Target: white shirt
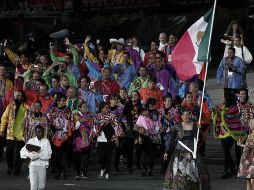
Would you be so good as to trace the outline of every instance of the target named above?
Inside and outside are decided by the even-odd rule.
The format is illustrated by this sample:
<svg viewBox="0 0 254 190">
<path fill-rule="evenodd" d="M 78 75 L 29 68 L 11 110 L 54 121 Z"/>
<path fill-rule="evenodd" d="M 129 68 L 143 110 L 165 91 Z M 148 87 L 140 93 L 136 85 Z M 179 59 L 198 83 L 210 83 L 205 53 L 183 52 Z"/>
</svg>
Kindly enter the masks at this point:
<svg viewBox="0 0 254 190">
<path fill-rule="evenodd" d="M 108 142 L 107 138 L 106 137 L 104 132 L 102 130 L 97 138 L 97 142 Z"/>
<path fill-rule="evenodd" d="M 50 143 L 48 139 L 47 138 L 43 138 L 40 140 L 36 137 L 35 137 L 28 140 L 27 144 L 35 145 L 41 147 L 40 151 L 38 152 L 30 152 L 26 149 L 26 145 L 21 149 L 20 154 L 21 158 L 26 159 L 26 158 L 30 158 L 31 160 L 30 165 L 37 166 L 46 166 L 46 168 L 49 164 L 49 160 L 51 157 L 52 152 Z"/>
<path fill-rule="evenodd" d="M 139 55 L 142 61 L 144 61 L 145 53 L 146 52 L 142 51 L 144 50 L 138 47 L 134 47 L 132 48 L 139 52 Z"/>
<path fill-rule="evenodd" d="M 162 45 L 161 41 L 158 49 L 160 51 L 167 45 L 169 45 L 167 43 L 163 44 Z"/>
<path fill-rule="evenodd" d="M 240 57 L 243 61 L 244 60 L 248 65 L 249 64 L 252 62 L 253 58 L 251 54 L 245 45 L 244 47 L 243 45 L 243 54 L 242 52 L 242 48 L 240 47 L 238 47 L 234 46 L 235 50 L 236 50 L 235 55 L 236 56 Z M 244 59 L 243 59 L 242 55 L 244 55 Z"/>
<path fill-rule="evenodd" d="M 243 46 L 243 49 L 244 61 L 248 64 L 250 64 L 252 62 L 253 58 L 250 52 L 246 46 Z M 231 41 L 227 40 L 223 43 L 227 45 L 226 46 L 224 52 L 224 57 L 227 57 L 228 55 L 228 49 L 231 45 L 232 44 Z M 238 47 L 234 46 L 235 50 L 236 50 L 235 52 L 235 56 L 237 56 L 241 58 L 243 61 L 242 52 L 242 48 L 240 47 Z"/>
</svg>

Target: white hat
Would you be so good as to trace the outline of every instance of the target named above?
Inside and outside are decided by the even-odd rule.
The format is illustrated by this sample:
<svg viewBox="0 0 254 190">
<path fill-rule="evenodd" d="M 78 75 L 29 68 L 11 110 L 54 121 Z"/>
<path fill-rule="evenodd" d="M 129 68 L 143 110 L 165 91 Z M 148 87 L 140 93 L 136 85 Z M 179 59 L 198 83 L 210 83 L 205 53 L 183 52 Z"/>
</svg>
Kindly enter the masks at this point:
<svg viewBox="0 0 254 190">
<path fill-rule="evenodd" d="M 123 45 L 126 45 L 125 40 L 123 38 L 120 38 L 115 42 Z"/>
<path fill-rule="evenodd" d="M 118 42 L 117 41 L 117 39 L 113 38 L 110 38 L 109 42 L 112 43 Z"/>
</svg>

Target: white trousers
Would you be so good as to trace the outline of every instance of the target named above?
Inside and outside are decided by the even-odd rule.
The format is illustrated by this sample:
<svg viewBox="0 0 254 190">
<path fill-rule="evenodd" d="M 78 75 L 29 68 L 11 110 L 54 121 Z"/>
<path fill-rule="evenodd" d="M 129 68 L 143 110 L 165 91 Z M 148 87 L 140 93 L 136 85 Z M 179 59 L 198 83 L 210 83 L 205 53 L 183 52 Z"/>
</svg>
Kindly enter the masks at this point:
<svg viewBox="0 0 254 190">
<path fill-rule="evenodd" d="M 35 166 L 31 165 L 33 166 L 29 166 L 30 185 L 30 189 L 33 190 L 39 190 L 37 189 L 41 190 L 45 189 L 46 179 L 46 166 Z"/>
</svg>

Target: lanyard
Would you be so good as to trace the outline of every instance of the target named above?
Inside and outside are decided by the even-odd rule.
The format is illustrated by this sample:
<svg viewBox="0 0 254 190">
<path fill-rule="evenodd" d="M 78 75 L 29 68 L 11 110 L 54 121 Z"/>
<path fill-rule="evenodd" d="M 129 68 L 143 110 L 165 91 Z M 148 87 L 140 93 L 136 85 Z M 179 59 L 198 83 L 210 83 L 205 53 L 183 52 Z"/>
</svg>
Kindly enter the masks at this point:
<svg viewBox="0 0 254 190">
<path fill-rule="evenodd" d="M 194 136 L 194 151 L 193 151 L 187 146 L 182 142 L 179 140 L 178 141 L 179 144 L 184 148 L 191 153 L 194 159 L 196 159 L 196 153 L 197 147 L 195 146 L 196 142 L 196 138 Z"/>
<path fill-rule="evenodd" d="M 111 94 L 111 92 L 107 85 L 102 81 L 102 84 L 105 88 L 109 95 Z M 102 86 L 102 91 L 104 96 L 105 95 L 104 92 L 104 88 Z M 108 84 L 110 84 L 109 82 Z"/>
</svg>

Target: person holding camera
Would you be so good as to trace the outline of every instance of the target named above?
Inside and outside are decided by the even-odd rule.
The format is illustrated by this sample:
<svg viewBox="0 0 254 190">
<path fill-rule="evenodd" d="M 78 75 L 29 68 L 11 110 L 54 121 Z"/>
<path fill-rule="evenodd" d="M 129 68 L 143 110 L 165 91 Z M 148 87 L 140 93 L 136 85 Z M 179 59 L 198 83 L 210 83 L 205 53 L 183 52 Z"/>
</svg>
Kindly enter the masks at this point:
<svg viewBox="0 0 254 190">
<path fill-rule="evenodd" d="M 242 76 L 244 73 L 244 69 L 245 65 L 242 59 L 236 56 L 235 55 L 235 48 L 232 47 L 228 48 L 228 56 L 223 58 L 217 70 L 217 77 L 218 84 L 224 85 L 223 86 L 224 90 L 226 88 L 237 89 L 241 88 L 242 80 Z"/>
<path fill-rule="evenodd" d="M 29 139 L 26 145 L 21 149 L 20 154 L 21 158 L 25 159 L 29 158 L 30 159 L 29 170 L 30 184 L 30 188 L 31 190 L 35 190 L 40 189 L 40 190 L 45 189 L 46 179 L 46 168 L 47 168 L 49 164 L 49 160 L 51 157 L 52 152 L 50 143 L 48 139 L 44 137 L 44 131 L 45 131 L 43 126 L 38 125 L 35 129 L 36 137 Z"/>
</svg>

